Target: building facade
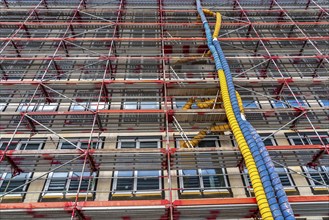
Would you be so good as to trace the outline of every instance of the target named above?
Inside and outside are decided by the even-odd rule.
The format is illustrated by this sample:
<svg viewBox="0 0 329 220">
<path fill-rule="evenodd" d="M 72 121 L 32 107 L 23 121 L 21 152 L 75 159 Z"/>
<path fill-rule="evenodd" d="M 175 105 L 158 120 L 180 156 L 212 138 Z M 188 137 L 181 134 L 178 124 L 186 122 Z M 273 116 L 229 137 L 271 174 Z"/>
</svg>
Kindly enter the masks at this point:
<svg viewBox="0 0 329 220">
<path fill-rule="evenodd" d="M 227 125 L 227 120 L 221 97 L 218 79 L 212 57 L 207 55 L 208 49 L 202 24 L 198 17 L 194 0 L 79 0 L 75 1 L 49 0 L 10 1 L 2 0 L 0 6 L 0 118 L 0 219 L 159 219 L 260 219 L 253 190 L 243 158 L 231 131 L 211 129 L 216 125 Z M 329 121 L 328 57 L 329 39 L 329 9 L 327 0 L 266 0 L 226 1 L 202 0 L 203 7 L 222 13 L 222 24 L 219 39 L 230 66 L 235 86 L 241 97 L 247 120 L 256 128 L 272 158 L 297 219 L 328 219 L 329 201 Z M 195 147 L 186 147 L 201 131 L 205 133 Z M 214 29 L 215 19 L 208 17 L 210 27 Z"/>
</svg>

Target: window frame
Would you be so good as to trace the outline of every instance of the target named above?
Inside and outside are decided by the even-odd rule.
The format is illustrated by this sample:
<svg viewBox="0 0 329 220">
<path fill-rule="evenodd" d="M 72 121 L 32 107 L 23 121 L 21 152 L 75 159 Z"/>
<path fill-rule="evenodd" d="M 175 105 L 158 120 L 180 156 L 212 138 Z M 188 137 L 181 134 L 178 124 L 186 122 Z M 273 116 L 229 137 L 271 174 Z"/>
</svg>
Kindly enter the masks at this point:
<svg viewBox="0 0 329 220">
<path fill-rule="evenodd" d="M 162 189 L 163 185 L 161 177 L 163 171 L 161 170 L 119 170 L 113 172 L 113 176 L 112 187 L 111 192 L 112 196 L 118 194 L 131 195 L 129 194 L 136 195 L 146 195 L 151 193 L 162 194 Z M 118 137 L 117 144 L 117 149 L 148 149 L 146 148 L 141 148 L 141 142 L 145 141 L 146 142 L 157 142 L 157 147 L 155 148 L 150 148 L 153 149 L 160 149 L 162 146 L 162 138 L 161 136 L 155 137 L 157 136 L 130 136 L 132 137 L 126 136 L 128 137 Z M 158 177 L 157 175 L 159 186 L 159 187 L 156 191 L 155 189 L 151 190 L 138 190 L 138 179 L 141 177 L 138 177 L 138 172 L 143 172 L 141 171 L 146 172 L 144 171 L 154 172 L 158 172 Z M 119 172 L 128 172 L 132 172 L 133 186 L 134 187 L 130 190 L 117 190 L 118 186 Z M 135 147 L 133 148 L 122 148 L 122 143 L 124 142 L 128 142 L 135 143 Z M 148 176 L 145 178 L 155 178 L 155 176 Z"/>
<path fill-rule="evenodd" d="M 35 140 L 31 141 L 16 141 L 14 140 L 10 143 L 12 144 L 17 142 L 15 149 L 12 150 L 26 150 L 28 149 L 20 149 L 23 147 L 21 146 L 26 146 L 26 144 L 39 144 L 39 145 L 38 149 L 32 149 L 35 150 L 41 150 L 43 147 L 45 143 L 45 140 L 41 140 L 39 141 Z M 8 143 L 9 139 L 8 141 L 0 141 L 0 148 L 2 147 L 4 143 Z"/>
<path fill-rule="evenodd" d="M 327 183 L 326 182 L 322 185 L 318 185 L 312 180 L 314 179 L 311 174 L 312 173 L 317 173 L 315 174 L 321 176 L 321 179 L 323 179 L 323 177 L 322 175 L 327 175 L 328 181 L 328 186 L 329 184 L 329 166 L 318 166 L 317 168 L 321 169 L 321 171 L 313 169 L 315 171 L 310 172 L 309 167 L 305 166 L 302 166 L 302 171 L 303 169 L 304 173 L 307 177 L 308 182 L 310 183 L 310 187 L 316 190 L 317 189 L 325 189 L 329 187 L 325 185 L 323 185 Z"/>
<path fill-rule="evenodd" d="M 329 107 L 329 99 L 318 99 L 319 105 L 322 107 Z"/>
<path fill-rule="evenodd" d="M 197 193 L 210 192 L 208 193 L 215 192 L 229 192 L 230 188 L 230 186 L 228 176 L 226 169 L 222 167 L 221 168 L 217 168 L 213 167 L 215 168 L 211 168 L 181 169 L 177 170 L 178 174 L 179 190 L 180 194 L 188 193 L 192 193 L 199 192 Z M 216 174 L 212 176 L 218 176 L 218 178 L 223 177 L 223 178 L 225 185 L 224 187 L 219 186 L 214 188 L 208 187 L 204 187 L 204 178 L 208 176 L 206 175 L 205 175 L 201 172 L 208 170 L 215 170 L 216 172 L 216 169 L 220 169 L 223 173 L 219 173 L 215 172 Z M 184 170 L 196 170 L 196 176 L 198 176 L 199 189 L 190 189 L 189 188 L 185 189 L 184 186 L 184 177 L 187 176 L 183 174 Z M 215 146 L 213 147 L 220 148 L 220 142 L 217 136 L 215 137 L 204 137 L 201 142 L 204 141 L 213 141 L 215 142 Z M 180 148 L 180 141 L 182 141 L 182 137 L 177 137 L 175 138 L 176 148 Z M 197 164 L 200 160 L 198 160 L 196 155 L 195 159 L 196 159 L 195 163 Z M 195 148 L 199 148 L 198 144 Z M 217 154 L 216 151 L 215 154 Z M 220 155 L 217 156 L 220 157 Z"/>
<path fill-rule="evenodd" d="M 264 143 L 265 146 L 278 146 L 278 144 L 274 135 L 271 135 L 271 133 L 259 133 L 259 135 Z M 265 142 L 267 141 L 271 141 L 273 143 L 270 145 L 266 145 Z M 264 140 L 267 136 L 268 138 L 264 141 Z M 271 137 L 268 137 L 269 135 Z"/>
<path fill-rule="evenodd" d="M 6 109 L 8 105 L 8 102 L 0 102 L 0 112 L 4 112 Z"/>
<path fill-rule="evenodd" d="M 316 138 L 318 141 L 319 139 L 315 132 L 298 132 L 296 133 L 285 133 L 285 135 L 291 145 L 299 145 L 297 144 L 296 144 L 294 139 L 298 139 L 297 138 L 302 142 L 302 145 L 318 145 L 312 142 L 315 141 L 311 139 L 314 138 Z M 320 139 L 324 142 L 325 142 L 329 143 L 329 134 L 326 132 L 318 132 L 319 136 L 325 135 L 328 137 L 322 138 Z M 307 142 L 306 144 L 305 142 L 305 138 Z"/>
<path fill-rule="evenodd" d="M 275 167 L 275 171 L 276 171 L 280 179 L 281 183 L 282 183 L 282 179 L 281 180 L 280 173 L 281 175 L 283 174 L 286 176 L 289 181 L 290 185 L 283 185 L 283 187 L 285 191 L 291 191 L 289 190 L 296 191 L 296 184 L 295 184 L 291 175 L 288 169 L 284 167 Z M 254 192 L 249 175 L 247 168 L 244 168 L 242 172 L 242 176 L 245 188 L 247 192 L 252 193 Z M 283 172 L 278 172 L 278 169 L 282 169 L 284 170 L 284 174 Z"/>
<path fill-rule="evenodd" d="M 154 193 L 161 194 L 162 192 L 162 182 L 160 178 L 162 175 L 162 171 L 160 170 L 137 170 L 131 171 L 133 170 L 126 170 L 133 173 L 132 177 L 128 177 L 132 179 L 133 179 L 133 188 L 130 190 L 117 190 L 118 186 L 118 179 L 120 179 L 119 174 L 119 172 L 126 172 L 124 171 L 114 171 L 113 177 L 112 190 L 112 195 L 119 194 L 127 194 L 127 195 L 131 194 L 136 195 L 140 195 Z M 138 172 L 139 172 L 142 171 L 158 172 L 158 176 L 147 176 L 147 178 L 158 178 L 158 185 L 159 185 L 158 189 L 138 190 L 138 179 L 141 177 L 138 177 Z"/>
<path fill-rule="evenodd" d="M 254 100 L 256 99 L 242 99 L 242 103 L 244 108 L 247 109 L 260 109 L 262 108 L 260 103 L 258 99 Z M 244 103 L 248 101 L 249 101 L 250 101 L 250 104 Z M 249 106 L 252 102 L 252 106 L 251 104 L 252 107 L 249 107 Z"/>
<path fill-rule="evenodd" d="M 68 196 L 73 196 L 77 194 L 78 192 L 76 191 L 71 193 L 69 189 L 72 181 L 72 177 L 73 177 L 75 172 L 76 173 L 82 174 L 83 172 L 67 171 L 69 172 L 62 171 L 60 172 L 50 172 L 47 176 L 47 178 L 45 182 L 44 187 L 41 194 L 41 199 L 48 196 L 53 196 L 65 198 Z M 49 187 L 55 173 L 67 174 L 65 178 L 60 178 L 64 180 L 65 180 L 65 186 L 62 191 L 63 192 L 53 191 L 49 191 Z M 92 178 L 90 183 L 88 181 L 88 188 L 90 184 L 91 184 L 90 188 L 92 189 L 88 190 L 81 192 L 81 187 L 80 190 L 79 195 L 82 196 L 90 195 L 94 196 L 96 187 L 96 176 L 97 176 L 96 172 L 91 173 L 87 171 L 83 173 L 88 173 L 92 174 L 87 176 Z M 81 175 L 78 177 L 81 178 Z"/>
<path fill-rule="evenodd" d="M 54 103 L 25 103 L 21 102 L 17 108 L 16 111 L 19 112 L 29 112 L 36 111 L 40 112 L 41 111 L 45 112 L 56 111 L 59 105 L 60 104 L 56 102 Z"/>
<path fill-rule="evenodd" d="M 19 197 L 23 198 L 26 195 L 29 183 L 28 185 L 27 183 L 32 177 L 33 173 L 31 172 L 23 172 L 16 176 L 18 176 L 23 174 L 27 174 L 27 177 L 25 179 L 24 185 L 20 192 L 16 192 L 10 193 L 4 196 L 5 197 Z M 9 173 L 11 176 L 11 178 L 13 178 L 12 174 L 8 172 L 3 172 L 5 173 L 1 173 L 0 178 L 0 187 L 1 187 L 5 180 Z M 1 195 L 7 192 L 0 192 L 0 196 Z"/>
<path fill-rule="evenodd" d="M 97 106 L 99 107 L 98 110 L 108 110 L 110 105 L 110 103 L 108 102 L 91 102 L 88 101 L 84 102 L 75 102 L 71 103 L 69 107 L 69 111 L 97 111 Z"/>
<path fill-rule="evenodd" d="M 87 150 L 87 148 L 84 148 L 80 146 L 84 143 L 88 143 L 89 142 L 89 138 L 68 138 L 66 139 L 73 143 L 77 145 L 77 147 L 78 147 L 84 150 Z M 104 142 L 104 138 L 99 138 L 101 139 L 93 139 L 92 138 L 91 143 L 95 143 L 96 146 L 94 147 L 89 148 L 92 149 L 101 149 Z M 71 145 L 69 146 L 72 146 L 72 149 L 71 148 L 67 148 L 63 150 L 72 150 L 78 149 L 65 140 L 60 140 L 57 146 L 57 149 L 63 149 L 62 146 L 67 143 Z"/>
</svg>

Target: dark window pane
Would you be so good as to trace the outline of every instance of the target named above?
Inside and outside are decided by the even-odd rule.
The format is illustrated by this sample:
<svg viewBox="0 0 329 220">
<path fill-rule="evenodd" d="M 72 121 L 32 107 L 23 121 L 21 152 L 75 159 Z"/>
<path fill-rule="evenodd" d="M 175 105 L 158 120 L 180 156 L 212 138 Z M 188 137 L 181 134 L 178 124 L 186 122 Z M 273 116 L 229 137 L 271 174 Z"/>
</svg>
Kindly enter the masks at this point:
<svg viewBox="0 0 329 220">
<path fill-rule="evenodd" d="M 324 184 L 329 185 L 329 175 L 327 171 L 323 168 L 322 167 L 318 167 L 317 169 L 308 168 L 308 170 L 312 179 L 315 179 L 314 184 L 317 186 L 324 186 Z M 319 182 L 316 182 L 317 181 Z"/>
<path fill-rule="evenodd" d="M 68 142 L 63 142 L 61 146 L 61 149 L 76 149 L 76 147 L 75 146 Z M 77 142 L 71 142 L 76 145 L 77 145 Z"/>
<path fill-rule="evenodd" d="M 136 148 L 136 142 L 121 142 L 121 148 Z"/>
<path fill-rule="evenodd" d="M 21 149 L 24 150 L 38 150 L 40 145 L 40 143 L 29 143 L 27 144 L 22 144 Z"/>
<path fill-rule="evenodd" d="M 149 142 L 140 142 L 140 148 L 157 148 L 158 146 L 158 142 L 156 141 L 151 141 Z"/>
<path fill-rule="evenodd" d="M 80 172 L 76 172 L 72 174 L 69 190 L 72 191 L 77 191 L 79 186 L 81 175 L 81 173 Z M 89 180 L 89 173 L 87 172 L 86 171 L 83 175 L 80 188 L 80 192 L 83 192 L 88 190 Z"/>
<path fill-rule="evenodd" d="M 222 175 L 222 170 L 220 169 L 217 170 L 213 169 L 203 169 L 202 171 L 203 183 L 205 188 L 212 188 L 225 187 L 225 184 L 224 177 L 219 175 Z"/>
<path fill-rule="evenodd" d="M 158 175 L 159 177 L 159 171 L 138 171 L 137 190 L 158 190 L 159 188 L 159 180 Z"/>
<path fill-rule="evenodd" d="M 119 171 L 118 174 L 117 185 L 116 190 L 133 190 L 133 184 L 134 180 L 133 175 L 133 171 Z"/>
<path fill-rule="evenodd" d="M 11 143 L 7 149 L 8 150 L 15 150 L 17 145 L 16 143 Z M 5 150 L 6 148 L 8 143 L 2 143 L 1 147 L 0 145 L 0 150 Z"/>
<path fill-rule="evenodd" d="M 22 192 L 26 187 L 22 185 L 25 184 L 27 180 L 28 174 L 26 173 L 22 173 L 14 177 L 9 173 L 8 173 L 3 181 L 2 185 L 0 187 L 0 194 L 6 192 L 10 192 L 8 191 L 15 190 L 12 192 Z M 17 188 L 18 187 L 20 188 Z M 15 189 L 16 188 L 18 189 Z"/>
<path fill-rule="evenodd" d="M 197 170 L 183 170 L 183 177 L 184 189 L 189 189 L 193 188 L 195 189 L 200 188 L 199 176 L 197 174 Z"/>
<path fill-rule="evenodd" d="M 81 142 L 80 148 L 83 149 L 88 149 L 88 142 Z"/>
<path fill-rule="evenodd" d="M 214 140 L 201 140 L 203 141 L 199 142 L 198 147 L 216 147 L 216 141 Z"/>
<path fill-rule="evenodd" d="M 61 192 L 66 191 L 66 185 L 68 173 L 53 173 L 53 175 L 50 181 L 49 188 L 48 186 L 48 191 L 52 191 L 52 192 L 56 191 Z"/>
</svg>

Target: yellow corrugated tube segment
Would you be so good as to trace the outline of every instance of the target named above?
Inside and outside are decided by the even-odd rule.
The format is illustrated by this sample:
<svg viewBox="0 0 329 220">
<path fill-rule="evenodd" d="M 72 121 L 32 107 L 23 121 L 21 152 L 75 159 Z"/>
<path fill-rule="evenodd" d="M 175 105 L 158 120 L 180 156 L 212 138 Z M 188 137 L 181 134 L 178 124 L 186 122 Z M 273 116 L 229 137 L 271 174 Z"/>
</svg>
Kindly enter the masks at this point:
<svg viewBox="0 0 329 220">
<path fill-rule="evenodd" d="M 192 104 L 193 106 L 194 101 L 193 97 L 192 99 L 191 97 L 182 108 L 184 110 L 192 109 L 191 108 Z"/>
<path fill-rule="evenodd" d="M 191 141 L 190 139 L 190 143 L 192 146 L 193 147 L 197 146 L 202 139 L 206 136 L 207 132 L 206 130 L 201 130 L 196 136 L 195 135 Z M 188 143 L 184 142 L 185 141 L 180 141 L 180 146 L 184 148 L 188 148 L 189 147 Z"/>
<path fill-rule="evenodd" d="M 196 101 L 196 105 L 199 107 L 197 108 L 203 109 L 208 108 L 212 108 L 216 99 L 210 99 L 208 100 L 203 101 L 197 100 Z"/>
<path fill-rule="evenodd" d="M 203 130 L 202 130 L 195 136 L 193 138 L 190 142 L 193 148 L 194 147 L 198 145 L 202 139 L 204 139 L 207 134 L 207 130 L 205 129 Z M 217 132 L 226 131 L 230 130 L 230 128 L 228 124 L 223 124 L 225 125 L 218 125 L 212 126 L 209 130 L 213 132 Z M 180 141 L 180 146 L 184 148 L 188 148 L 189 147 L 188 143 L 184 142 L 185 141 Z"/>
<path fill-rule="evenodd" d="M 204 14 L 208 16 L 214 16 L 215 14 L 215 13 L 208 9 L 203 9 Z"/>
<path fill-rule="evenodd" d="M 231 103 L 226 82 L 226 78 L 222 69 L 218 71 L 218 76 L 220 83 L 220 88 L 221 88 L 224 107 L 230 126 L 235 137 L 238 143 L 239 148 L 243 156 L 252 184 L 257 202 L 263 220 L 272 220 L 274 219 L 271 212 L 266 196 L 256 165 L 249 148 L 240 128 L 234 114 Z"/>
<path fill-rule="evenodd" d="M 236 90 L 236 95 L 239 107 L 241 113 L 244 113 L 244 108 L 243 103 L 241 97 L 237 91 Z"/>
<path fill-rule="evenodd" d="M 218 38 L 219 33 L 221 25 L 221 14 L 218 12 L 216 12 L 216 20 L 215 29 L 213 34 L 213 38 Z"/>
<path fill-rule="evenodd" d="M 228 124 L 223 124 L 225 125 L 216 125 L 211 127 L 210 130 L 213 132 L 217 132 L 226 131 L 230 130 L 230 128 Z"/>
</svg>

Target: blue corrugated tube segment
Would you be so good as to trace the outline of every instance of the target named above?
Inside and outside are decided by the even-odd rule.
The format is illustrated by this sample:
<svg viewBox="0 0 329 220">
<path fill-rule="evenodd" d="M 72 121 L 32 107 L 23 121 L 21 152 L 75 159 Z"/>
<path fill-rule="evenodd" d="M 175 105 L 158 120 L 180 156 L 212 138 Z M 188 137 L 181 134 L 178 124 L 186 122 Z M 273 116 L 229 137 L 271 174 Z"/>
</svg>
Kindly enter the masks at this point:
<svg viewBox="0 0 329 220">
<path fill-rule="evenodd" d="M 269 174 L 270 174 L 271 181 L 275 191 L 276 196 L 279 202 L 280 208 L 282 211 L 284 218 L 288 220 L 292 220 L 295 219 L 294 215 L 289 203 L 285 192 L 281 182 L 279 176 L 275 170 L 275 167 L 265 146 L 264 143 L 259 135 L 249 122 L 246 122 L 253 137 L 256 140 L 257 146 L 262 156 Z"/>
<path fill-rule="evenodd" d="M 275 170 L 274 165 L 262 140 L 256 131 L 249 122 L 246 121 L 241 115 L 236 95 L 236 92 L 228 63 L 217 39 L 212 39 L 211 31 L 206 18 L 202 10 L 201 4 L 199 0 L 196 0 L 198 12 L 201 18 L 205 31 L 207 40 L 207 44 L 214 58 L 217 71 L 219 70 L 223 70 L 226 80 L 230 100 L 234 115 L 235 118 L 242 132 L 243 136 L 246 141 L 256 165 L 266 196 L 272 215 L 275 220 L 294 220 L 295 218 L 291 208 L 279 177 Z"/>
</svg>

